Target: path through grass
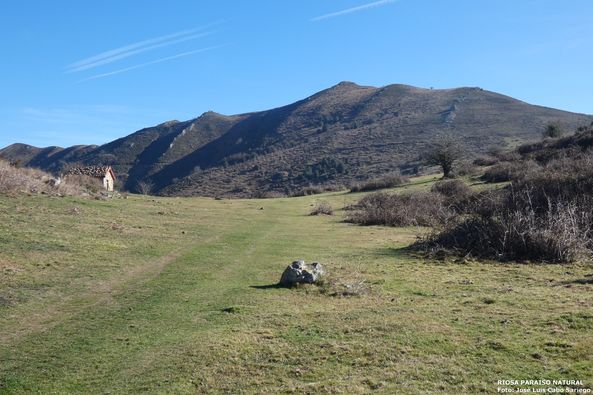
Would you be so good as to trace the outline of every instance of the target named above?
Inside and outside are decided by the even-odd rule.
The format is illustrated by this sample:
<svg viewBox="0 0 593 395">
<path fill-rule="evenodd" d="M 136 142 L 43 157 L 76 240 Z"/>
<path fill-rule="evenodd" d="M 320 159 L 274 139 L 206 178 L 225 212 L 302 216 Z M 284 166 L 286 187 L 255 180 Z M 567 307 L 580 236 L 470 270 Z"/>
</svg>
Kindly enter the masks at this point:
<svg viewBox="0 0 593 395">
<path fill-rule="evenodd" d="M 585 265 L 549 266 L 422 260 L 399 250 L 413 241 L 418 230 L 359 226 L 342 223 L 343 211 L 332 217 L 307 215 L 314 201 L 325 200 L 340 209 L 356 196 L 334 193 L 319 197 L 265 200 L 227 200 L 132 197 L 126 200 L 98 201 L 36 197 L 0 200 L 0 393 L 154 393 L 255 392 L 432 393 L 495 393 L 497 379 L 580 379 L 593 386 L 593 276 L 593 267 Z M 285 265 L 298 258 L 323 262 L 331 274 L 343 276 L 346 282 L 364 282 L 371 290 L 360 297 L 337 297 L 314 286 L 290 290 L 274 287 Z M 425 188 L 427 184 L 419 183 L 405 188 Z"/>
</svg>

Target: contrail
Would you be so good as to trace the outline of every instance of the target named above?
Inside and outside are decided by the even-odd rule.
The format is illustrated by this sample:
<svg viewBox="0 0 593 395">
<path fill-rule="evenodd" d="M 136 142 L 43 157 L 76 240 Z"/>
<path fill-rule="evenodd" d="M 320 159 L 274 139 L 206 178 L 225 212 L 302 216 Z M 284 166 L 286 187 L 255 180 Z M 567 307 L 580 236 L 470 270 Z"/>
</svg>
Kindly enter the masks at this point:
<svg viewBox="0 0 593 395">
<path fill-rule="evenodd" d="M 206 25 L 202 27 L 183 31 L 146 40 L 135 43 L 118 48 L 103 52 L 94 56 L 75 62 L 67 66 L 67 73 L 82 71 L 119 60 L 136 54 L 190 40 L 205 36 L 214 33 L 210 32 L 197 33 L 213 26 L 222 23 L 221 21 Z"/>
<path fill-rule="evenodd" d="M 100 74 L 78 81 L 79 83 L 82 82 L 101 78 L 125 72 L 129 71 L 150 65 L 159 63 L 187 56 L 194 54 L 208 51 L 220 48 L 227 45 L 222 45 L 204 48 L 196 50 L 185 52 L 175 55 L 166 57 L 143 63 L 114 71 Z"/>
<path fill-rule="evenodd" d="M 102 65 L 111 63 L 116 61 L 122 59 L 141 53 L 155 49 L 168 46 L 186 41 L 191 40 L 213 34 L 213 32 L 206 32 L 204 33 L 196 34 L 184 37 L 178 39 L 144 47 L 134 50 L 125 52 L 118 55 L 112 56 L 108 58 L 74 68 L 69 70 L 68 73 L 81 71 L 97 67 Z"/>
<path fill-rule="evenodd" d="M 375 2 L 343 10 L 323 15 L 310 19 L 311 22 L 315 22 L 335 17 L 357 12 L 368 9 L 383 6 L 400 0 L 380 0 Z"/>
</svg>

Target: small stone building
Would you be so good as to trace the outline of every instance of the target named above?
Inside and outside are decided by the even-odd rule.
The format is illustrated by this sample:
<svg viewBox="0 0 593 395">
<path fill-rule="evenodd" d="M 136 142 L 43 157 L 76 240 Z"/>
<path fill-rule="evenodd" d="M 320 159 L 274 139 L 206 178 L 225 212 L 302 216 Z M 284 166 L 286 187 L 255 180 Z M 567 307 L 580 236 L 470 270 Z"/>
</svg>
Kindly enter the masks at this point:
<svg viewBox="0 0 593 395">
<path fill-rule="evenodd" d="M 104 188 L 108 191 L 114 191 L 114 183 L 116 179 L 115 174 L 111 166 L 86 166 L 84 167 L 74 167 L 68 170 L 65 175 L 81 175 L 99 179 L 101 179 Z"/>
</svg>

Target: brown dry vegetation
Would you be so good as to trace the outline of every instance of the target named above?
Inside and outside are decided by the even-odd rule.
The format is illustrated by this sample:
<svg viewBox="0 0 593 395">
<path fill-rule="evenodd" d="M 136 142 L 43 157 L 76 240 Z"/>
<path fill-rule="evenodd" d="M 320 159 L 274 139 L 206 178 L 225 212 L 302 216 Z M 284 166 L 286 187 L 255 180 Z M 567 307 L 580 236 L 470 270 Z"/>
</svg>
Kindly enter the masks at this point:
<svg viewBox="0 0 593 395">
<path fill-rule="evenodd" d="M 322 202 L 317 202 L 313 207 L 310 213 L 310 215 L 333 215 L 334 211 L 330 203 L 329 203 L 325 201 L 320 201 Z"/>
<path fill-rule="evenodd" d="M 350 189 L 351 192 L 364 192 L 396 187 L 404 184 L 409 183 L 409 178 L 398 174 L 392 174 L 362 182 L 353 185 Z"/>
<path fill-rule="evenodd" d="M 542 142 L 519 147 L 516 154 L 506 156 L 507 160 L 501 162 L 488 169 L 482 178 L 489 182 L 510 182 L 506 187 L 476 194 L 465 204 L 461 213 L 446 224 L 444 228 L 417 246 L 423 248 L 436 249 L 443 248 L 484 258 L 503 260 L 529 260 L 541 262 L 571 262 L 583 259 L 590 259 L 593 251 L 593 149 L 593 128 L 583 128 L 575 135 L 563 138 L 546 140 Z"/>
<path fill-rule="evenodd" d="M 27 168 L 18 168 L 4 161 L 0 161 L 0 194 L 13 196 L 23 194 L 42 194 L 68 196 L 73 196 L 82 194 L 83 190 L 79 182 L 65 182 L 57 183 L 53 176 L 47 173 L 37 169 Z"/>
<path fill-rule="evenodd" d="M 96 178 L 80 175 L 70 175 L 66 176 L 61 179 L 55 178 L 50 174 L 38 169 L 22 167 L 17 167 L 4 161 L 0 160 L 0 195 L 10 196 L 27 195 L 35 195 L 39 194 L 53 196 L 86 196 L 84 197 L 98 196 L 104 189 L 101 180 Z"/>
<path fill-rule="evenodd" d="M 349 221 L 364 225 L 415 226 L 430 226 L 434 228 L 433 233 L 416 244 L 415 248 L 431 252 L 451 252 L 456 254 L 503 261 L 572 262 L 591 258 L 593 250 L 593 127 L 582 128 L 573 136 L 555 139 L 547 139 L 538 143 L 520 146 L 515 153 L 497 155 L 500 162 L 487 169 L 481 179 L 490 182 L 509 182 L 505 186 L 475 192 L 460 179 L 439 181 L 433 185 L 430 192 L 422 191 L 395 194 L 379 193 L 365 196 L 353 207 L 348 216 Z"/>
<path fill-rule="evenodd" d="M 402 226 L 434 226 L 446 221 L 448 217 L 452 214 L 444 205 L 445 197 L 439 194 L 430 192 L 421 192 L 394 194 L 382 192 L 378 192 L 364 197 L 353 207 L 353 210 L 348 214 L 347 221 L 363 225 L 384 225 L 401 227 Z"/>
</svg>

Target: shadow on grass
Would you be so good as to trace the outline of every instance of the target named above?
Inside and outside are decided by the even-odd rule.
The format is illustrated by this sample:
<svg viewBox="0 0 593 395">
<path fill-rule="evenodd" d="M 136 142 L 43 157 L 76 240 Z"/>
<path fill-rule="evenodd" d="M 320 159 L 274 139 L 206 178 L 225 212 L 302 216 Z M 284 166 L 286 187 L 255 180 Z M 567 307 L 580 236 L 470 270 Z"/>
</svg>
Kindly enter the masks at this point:
<svg viewBox="0 0 593 395">
<path fill-rule="evenodd" d="M 589 274 L 591 275 L 586 275 L 586 278 L 571 280 L 559 282 L 558 285 L 562 286 L 562 285 L 566 286 L 567 285 L 593 285 L 593 274 Z"/>
<path fill-rule="evenodd" d="M 277 284 L 261 285 L 251 285 L 250 288 L 266 290 L 264 289 L 274 289 L 287 288 L 279 283 L 275 283 Z"/>
</svg>

